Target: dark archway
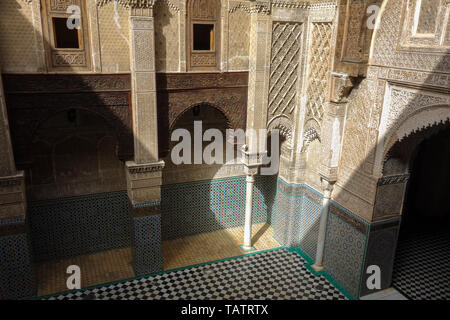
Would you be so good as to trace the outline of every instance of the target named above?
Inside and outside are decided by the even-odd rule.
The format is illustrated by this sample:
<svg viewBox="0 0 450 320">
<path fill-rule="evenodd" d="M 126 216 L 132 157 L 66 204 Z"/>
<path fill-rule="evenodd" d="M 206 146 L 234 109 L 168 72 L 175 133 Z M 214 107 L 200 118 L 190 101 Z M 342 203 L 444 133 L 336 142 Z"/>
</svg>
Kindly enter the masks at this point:
<svg viewBox="0 0 450 320">
<path fill-rule="evenodd" d="M 118 159 L 119 135 L 107 120 L 98 113 L 79 108 L 72 108 L 55 114 L 41 123 L 33 133 L 33 139 L 30 143 L 30 163 L 24 168 L 27 172 L 29 200 L 35 200 L 54 199 L 66 197 L 125 190 L 126 186 L 125 173 L 123 162 Z"/>
<path fill-rule="evenodd" d="M 33 134 L 31 144 L 30 161 L 24 169 L 27 170 L 28 214 L 34 261 L 38 263 L 73 257 L 113 249 L 131 247 L 131 228 L 128 198 L 126 192 L 126 183 L 124 163 L 118 158 L 120 133 L 101 114 L 82 108 L 71 108 L 54 114 L 39 124 Z"/>
<path fill-rule="evenodd" d="M 441 124 L 415 134 L 404 142 L 394 146 L 392 151 L 401 160 L 401 153 L 405 156 L 409 154 L 409 161 L 403 163 L 409 166 L 410 178 L 406 188 L 401 225 L 396 252 L 392 282 L 393 286 L 409 298 L 416 300 L 445 300 L 450 298 L 450 269 L 449 265 L 450 257 L 450 208 L 447 203 L 450 193 L 450 124 Z"/>
</svg>

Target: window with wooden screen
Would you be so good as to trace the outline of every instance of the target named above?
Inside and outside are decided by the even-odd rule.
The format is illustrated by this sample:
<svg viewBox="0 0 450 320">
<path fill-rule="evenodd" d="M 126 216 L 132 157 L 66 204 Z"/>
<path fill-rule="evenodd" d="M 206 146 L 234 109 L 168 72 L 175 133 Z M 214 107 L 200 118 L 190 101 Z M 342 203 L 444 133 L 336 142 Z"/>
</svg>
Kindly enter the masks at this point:
<svg viewBox="0 0 450 320">
<path fill-rule="evenodd" d="M 212 71 L 219 70 L 220 46 L 220 13 L 221 7 L 220 0 L 188 0 L 188 7 L 188 70 L 195 71 Z"/>
<path fill-rule="evenodd" d="M 48 68 L 51 71 L 67 71 L 71 70 L 78 71 L 83 71 L 90 70 L 89 44 L 87 40 L 87 26 L 85 6 L 85 0 L 42 0 L 42 11 L 45 45 L 47 54 Z"/>
</svg>

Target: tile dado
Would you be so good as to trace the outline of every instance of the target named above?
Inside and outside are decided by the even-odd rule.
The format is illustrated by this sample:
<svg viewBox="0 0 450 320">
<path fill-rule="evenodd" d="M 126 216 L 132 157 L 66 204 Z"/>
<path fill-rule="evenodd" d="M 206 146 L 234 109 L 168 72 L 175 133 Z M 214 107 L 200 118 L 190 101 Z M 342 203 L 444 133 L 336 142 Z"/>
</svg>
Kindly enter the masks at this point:
<svg viewBox="0 0 450 320">
<path fill-rule="evenodd" d="M 167 185 L 162 186 L 161 212 L 162 220 L 162 234 L 163 240 L 168 240 L 196 234 L 244 226 L 245 198 L 245 190 L 246 186 L 245 177 L 234 177 L 225 179 L 202 181 L 192 183 Z M 275 177 L 269 176 L 257 176 L 254 189 L 253 208 L 253 224 L 270 222 L 275 195 Z"/>
<path fill-rule="evenodd" d="M 30 297 L 35 295 L 36 289 L 32 263 L 31 251 L 28 237 L 26 233 L 20 233 L 0 236 L 0 299 L 17 299 L 25 297 Z"/>
<path fill-rule="evenodd" d="M 353 214 L 335 202 L 331 201 L 328 219 L 324 252 L 324 266 L 326 271 L 348 292 L 354 297 L 359 297 L 363 269 L 368 239 L 369 223 Z M 281 245 L 291 247 L 298 247 L 313 260 L 315 259 L 319 228 L 322 194 L 306 185 L 288 184 L 280 178 L 278 180 L 274 213 L 273 217 L 274 237 Z"/>
<path fill-rule="evenodd" d="M 148 274 L 162 271 L 163 266 L 162 263 L 162 251 L 161 228 L 161 215 L 156 214 L 154 215 L 137 217 L 133 219 L 134 229 L 134 263 L 133 267 L 136 275 Z"/>
<path fill-rule="evenodd" d="M 132 241 L 132 225 L 129 200 L 126 191 L 98 194 L 51 200 L 39 201 L 29 203 L 28 216 L 30 224 L 30 233 L 35 261 L 45 261 L 58 259 L 118 248 L 131 247 Z"/>
<path fill-rule="evenodd" d="M 273 219 L 275 238 L 281 245 L 293 248 L 298 247 L 313 259 L 315 258 L 317 242 L 322 195 L 308 186 L 304 185 L 288 184 L 279 177 L 277 185 L 277 189 L 276 202 Z"/>
<path fill-rule="evenodd" d="M 366 284 L 368 275 L 365 271 L 371 265 L 376 265 L 380 267 L 381 273 L 381 290 L 391 287 L 395 255 L 397 244 L 400 225 L 400 218 L 395 218 L 379 222 L 373 223 L 370 225 L 370 229 L 368 233 L 368 239 L 361 285 L 361 296 L 374 293 L 374 291 L 367 288 Z"/>
</svg>

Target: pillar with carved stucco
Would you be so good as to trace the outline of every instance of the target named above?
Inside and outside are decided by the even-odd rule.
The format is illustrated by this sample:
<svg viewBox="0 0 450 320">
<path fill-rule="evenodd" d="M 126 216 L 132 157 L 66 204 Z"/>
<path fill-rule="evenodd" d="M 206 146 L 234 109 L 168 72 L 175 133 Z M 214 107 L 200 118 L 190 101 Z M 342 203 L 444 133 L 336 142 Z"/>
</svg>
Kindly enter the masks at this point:
<svg viewBox="0 0 450 320">
<path fill-rule="evenodd" d="M 15 299 L 33 296 L 36 290 L 32 267 L 31 250 L 27 232 L 26 221 L 26 204 L 24 172 L 16 170 L 11 142 L 7 112 L 4 96 L 2 80 L 0 75 L 0 190 L 0 249 L 0 292 L 0 299 Z"/>
<path fill-rule="evenodd" d="M 332 72 L 331 77 L 331 95 L 329 100 L 324 107 L 324 113 L 322 123 L 322 152 L 321 161 L 319 169 L 320 175 L 329 181 L 336 182 L 343 135 L 344 124 L 347 101 L 346 98 L 352 86 L 351 78 L 346 74 Z"/>
<path fill-rule="evenodd" d="M 258 138 L 259 129 L 265 129 L 267 121 L 268 89 L 268 75 L 270 68 L 270 35 L 271 21 L 269 15 L 270 5 L 269 1 L 259 1 L 250 3 L 251 21 L 250 28 L 249 81 L 248 87 L 246 144 L 243 151 L 243 162 L 247 176 L 246 181 L 246 201 L 243 250 L 252 250 L 251 234 L 252 226 L 252 199 L 255 177 L 261 164 L 259 160 L 260 153 L 266 150 L 258 150 Z"/>
<path fill-rule="evenodd" d="M 126 162 L 127 188 L 132 210 L 135 243 L 134 254 L 134 268 L 136 275 L 157 272 L 162 270 L 161 230 L 161 215 L 160 208 L 163 161 L 159 161 L 157 126 L 157 111 L 155 57 L 154 26 L 153 6 L 156 0 L 128 1 L 131 10 L 130 21 L 131 49 L 132 97 L 133 126 L 134 134 L 134 146 L 135 150 L 134 161 Z"/>
<path fill-rule="evenodd" d="M 312 267 L 317 271 L 323 270 L 323 256 L 326 239 L 325 239 L 328 220 L 329 206 L 333 189 L 338 177 L 337 176 L 343 133 L 346 102 L 346 97 L 351 87 L 352 83 L 348 75 L 333 72 L 331 79 L 331 93 L 329 101 L 325 105 L 322 126 L 322 153 L 319 171 L 322 180 L 323 194 L 322 206 L 320 215 L 319 230 L 316 252 L 316 259 L 315 263 Z"/>
<path fill-rule="evenodd" d="M 271 43 L 270 37 L 271 33 L 271 20 L 269 15 L 270 5 L 269 1 L 259 1 L 257 2 L 252 2 L 250 7 L 251 13 L 249 67 L 248 97 L 247 104 L 247 131 L 251 129 L 265 129 L 267 125 L 268 89 L 269 83 Z M 252 152 L 251 148 L 255 145 L 256 136 L 247 133 L 247 144 Z"/>
</svg>

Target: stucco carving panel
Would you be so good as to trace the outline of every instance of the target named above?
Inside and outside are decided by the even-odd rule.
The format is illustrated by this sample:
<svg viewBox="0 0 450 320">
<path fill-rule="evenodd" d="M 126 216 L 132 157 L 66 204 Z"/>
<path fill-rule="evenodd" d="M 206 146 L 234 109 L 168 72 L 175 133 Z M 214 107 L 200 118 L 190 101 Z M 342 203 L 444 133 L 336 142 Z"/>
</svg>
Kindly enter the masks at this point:
<svg viewBox="0 0 450 320">
<path fill-rule="evenodd" d="M 103 72 L 130 72 L 130 50 L 129 17 L 129 11 L 116 3 L 113 2 L 98 9 L 98 21 L 100 36 L 100 47 L 102 67 Z"/>
<path fill-rule="evenodd" d="M 169 3 L 164 1 L 160 2 L 157 2 L 154 8 L 155 28 L 156 71 L 165 72 L 178 71 L 179 67 L 180 50 L 179 45 L 179 15 L 177 10 L 171 7 Z"/>
<path fill-rule="evenodd" d="M 229 13 L 228 48 L 228 66 L 229 70 L 248 70 L 249 65 L 250 21 L 250 16 L 248 11 L 242 6 L 238 5 L 234 2 L 229 4 L 231 8 Z"/>
<path fill-rule="evenodd" d="M 402 21 L 404 4 L 406 0 L 389 0 L 386 4 L 385 9 L 381 17 L 381 22 L 379 28 L 376 32 L 375 38 L 375 42 L 373 43 L 372 64 L 382 66 L 398 67 L 418 70 L 439 72 L 448 72 L 450 69 L 450 55 L 447 53 L 436 53 L 430 54 L 432 47 L 422 42 L 424 49 L 421 50 L 413 47 L 400 49 L 400 44 L 399 42 L 401 29 L 403 25 Z"/>
<path fill-rule="evenodd" d="M 332 23 L 315 22 L 312 27 L 309 67 L 309 82 L 307 90 L 308 99 L 306 112 L 306 120 L 312 118 L 319 122 L 322 120 L 324 112 L 324 105 L 326 101 L 331 64 L 331 57 Z"/>
<path fill-rule="evenodd" d="M 302 24 L 296 23 L 288 23 L 276 22 L 273 24 L 272 37 L 272 48 L 269 91 L 269 103 L 268 107 L 269 115 L 269 122 L 275 117 L 282 115 L 288 117 L 292 122 L 297 104 L 297 87 L 300 52 L 301 48 Z"/>
</svg>

